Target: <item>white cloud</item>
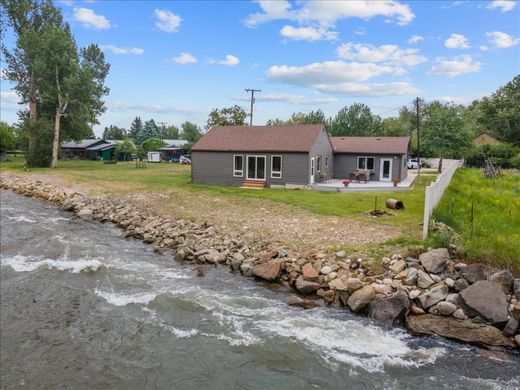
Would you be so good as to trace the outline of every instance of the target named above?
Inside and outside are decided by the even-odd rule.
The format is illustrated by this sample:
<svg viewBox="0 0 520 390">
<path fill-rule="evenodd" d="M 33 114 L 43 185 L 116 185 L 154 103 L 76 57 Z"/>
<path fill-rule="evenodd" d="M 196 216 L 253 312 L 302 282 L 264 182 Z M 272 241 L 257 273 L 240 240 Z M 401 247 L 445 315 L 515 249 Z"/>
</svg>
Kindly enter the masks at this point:
<svg viewBox="0 0 520 390">
<path fill-rule="evenodd" d="M 362 36 L 366 34 L 366 29 L 363 27 L 359 27 L 353 31 L 354 34 Z"/>
<path fill-rule="evenodd" d="M 101 49 L 111 51 L 113 54 L 118 55 L 140 55 L 144 54 L 144 50 L 145 49 L 133 47 L 135 48 L 127 47 L 118 47 L 114 45 L 101 45 Z"/>
<path fill-rule="evenodd" d="M 285 37 L 295 40 L 317 41 L 318 40 L 336 40 L 338 36 L 338 32 L 331 31 L 326 28 L 322 27 L 295 27 L 287 25 L 280 30 L 280 34 Z"/>
<path fill-rule="evenodd" d="M 176 32 L 180 26 L 182 20 L 179 16 L 175 14 L 170 11 L 166 10 L 155 9 L 155 13 L 156 19 L 155 25 L 161 30 L 167 32 Z"/>
<path fill-rule="evenodd" d="M 408 39 L 408 43 L 411 44 L 415 44 L 419 42 L 424 40 L 424 38 L 420 35 L 414 34 Z"/>
<path fill-rule="evenodd" d="M 224 59 L 220 60 L 215 60 L 211 58 L 210 58 L 206 61 L 210 64 L 218 64 L 228 66 L 233 66 L 238 65 L 240 61 L 238 57 L 229 54 L 227 55 L 226 55 Z"/>
<path fill-rule="evenodd" d="M 454 77 L 463 74 L 472 73 L 480 71 L 482 64 L 478 62 L 474 62 L 471 56 L 467 55 L 463 55 L 449 59 L 441 57 L 436 58 L 436 64 L 429 70 L 427 74 L 431 75 L 444 76 Z"/>
<path fill-rule="evenodd" d="M 489 41 L 493 45 L 498 48 L 508 48 L 520 44 L 520 38 L 515 38 L 508 34 L 503 32 L 495 31 L 493 32 L 487 32 L 486 35 Z"/>
<path fill-rule="evenodd" d="M 179 56 L 172 58 L 172 62 L 179 64 L 194 64 L 198 62 L 196 57 L 191 54 L 191 53 L 184 52 L 179 54 Z"/>
<path fill-rule="evenodd" d="M 249 15 L 245 22 L 246 26 L 253 27 L 266 22 L 285 19 L 290 20 L 297 21 L 301 23 L 318 23 L 323 26 L 333 26 L 338 20 L 350 18 L 359 18 L 367 20 L 377 16 L 383 16 L 394 20 L 401 25 L 408 24 L 416 17 L 410 7 L 395 0 L 373 1 L 366 0 L 350 1 L 333 1 L 329 0 L 315 1 L 311 1 L 307 0 L 295 3 L 301 7 L 293 9 L 290 1 L 278 1 L 260 0 L 258 2 L 263 12 L 254 13 Z"/>
<path fill-rule="evenodd" d="M 12 90 L 8 91 L 0 91 L 0 97 L 2 101 L 12 103 L 18 103 L 20 102 L 20 98 L 16 92 Z"/>
<path fill-rule="evenodd" d="M 445 46 L 452 49 L 457 48 L 470 48 L 469 41 L 465 36 L 460 34 L 452 33 L 452 34 L 445 42 Z"/>
<path fill-rule="evenodd" d="M 482 45 L 479 47 L 481 51 L 487 51 L 489 50 L 488 46 Z"/>
<path fill-rule="evenodd" d="M 285 102 L 290 104 L 301 105 L 326 104 L 329 104 L 337 102 L 337 98 L 328 97 L 320 98 L 310 98 L 303 95 L 291 94 L 275 93 L 265 94 L 267 93 L 262 93 L 255 96 L 255 102 L 265 102 L 269 103 L 274 102 Z M 250 97 L 241 95 L 239 96 L 232 96 L 231 99 L 238 101 L 250 101 Z"/>
<path fill-rule="evenodd" d="M 193 114 L 199 113 L 202 111 L 189 107 L 183 107 L 163 106 L 155 104 L 126 103 L 119 101 L 112 101 L 107 103 L 108 110 L 112 112 L 140 112 L 163 113 L 170 113 Z"/>
<path fill-rule="evenodd" d="M 340 58 L 348 59 L 356 61 L 367 62 L 379 62 L 393 64 L 401 64 L 409 66 L 414 66 L 425 62 L 427 58 L 418 54 L 418 49 L 402 49 L 395 45 L 386 45 L 376 46 L 369 44 L 358 44 L 350 42 L 338 47 L 337 51 Z"/>
<path fill-rule="evenodd" d="M 406 94 L 416 92 L 416 88 L 407 82 L 380 83 L 378 84 L 362 83 L 362 82 L 374 77 L 386 74 L 391 74 L 395 72 L 394 67 L 378 65 L 371 63 L 359 63 L 355 62 L 349 63 L 342 61 L 326 61 L 328 62 L 315 63 L 304 66 L 289 66 L 283 65 L 270 67 L 266 74 L 267 79 L 271 81 L 315 89 L 315 90 L 326 93 L 343 94 L 353 96 L 374 96 L 397 95 Z"/>
<path fill-rule="evenodd" d="M 97 30 L 110 29 L 111 25 L 109 20 L 103 16 L 95 13 L 94 10 L 86 8 L 74 8 L 74 19 L 80 22 L 84 27 L 91 28 Z"/>
<path fill-rule="evenodd" d="M 516 4 L 516 1 L 510 0 L 495 0 L 491 2 L 491 4 L 487 7 L 490 9 L 500 9 L 502 13 L 503 12 L 507 12 L 511 11 L 515 8 Z"/>
</svg>

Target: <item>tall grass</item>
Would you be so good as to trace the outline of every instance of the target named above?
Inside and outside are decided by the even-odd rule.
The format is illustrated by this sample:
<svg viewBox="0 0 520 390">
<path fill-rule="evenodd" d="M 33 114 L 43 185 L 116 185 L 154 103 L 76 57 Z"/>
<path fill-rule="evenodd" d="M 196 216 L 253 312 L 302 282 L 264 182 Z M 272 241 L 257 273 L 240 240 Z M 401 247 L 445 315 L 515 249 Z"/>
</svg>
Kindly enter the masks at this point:
<svg viewBox="0 0 520 390">
<path fill-rule="evenodd" d="M 433 216 L 436 221 L 444 222 L 460 234 L 464 246 L 469 260 L 476 261 L 483 261 L 499 265 L 505 265 L 520 272 L 520 174 L 515 171 L 503 171 L 499 177 L 493 179 L 485 177 L 481 169 L 459 169 L 454 176 L 451 183 L 438 207 L 434 211 Z"/>
</svg>

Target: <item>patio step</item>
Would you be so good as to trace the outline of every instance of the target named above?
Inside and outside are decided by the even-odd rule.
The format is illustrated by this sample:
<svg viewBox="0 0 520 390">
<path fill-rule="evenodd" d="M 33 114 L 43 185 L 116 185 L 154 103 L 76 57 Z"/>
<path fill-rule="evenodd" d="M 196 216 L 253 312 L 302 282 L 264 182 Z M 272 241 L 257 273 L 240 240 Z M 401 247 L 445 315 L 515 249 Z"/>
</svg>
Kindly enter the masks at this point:
<svg viewBox="0 0 520 390">
<path fill-rule="evenodd" d="M 266 182 L 264 181 L 249 181 L 245 180 L 242 186 L 244 188 L 256 188 L 254 189 L 266 188 Z"/>
</svg>

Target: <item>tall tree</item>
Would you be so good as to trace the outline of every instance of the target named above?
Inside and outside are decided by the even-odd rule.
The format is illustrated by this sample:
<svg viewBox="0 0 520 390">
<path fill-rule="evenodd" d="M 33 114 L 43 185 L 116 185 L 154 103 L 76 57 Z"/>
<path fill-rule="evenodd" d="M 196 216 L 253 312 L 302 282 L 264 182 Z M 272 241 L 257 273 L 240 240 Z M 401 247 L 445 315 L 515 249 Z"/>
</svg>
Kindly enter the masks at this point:
<svg viewBox="0 0 520 390">
<path fill-rule="evenodd" d="M 62 17 L 59 9 L 54 6 L 51 0 L 1 0 L 0 4 L 2 9 L 2 24 L 11 26 L 16 37 L 15 47 L 11 50 L 6 47 L 3 38 L 1 48 L 7 67 L 5 72 L 7 79 L 16 83 L 15 89 L 23 102 L 29 105 L 28 120 L 24 122 L 28 129 L 28 146 L 26 156 L 28 166 L 42 165 L 37 156 L 37 148 L 39 144 L 38 131 L 43 128 L 37 123 L 38 115 L 38 105 L 40 101 L 40 82 L 41 76 L 38 72 L 36 62 L 41 59 L 42 40 L 48 30 L 62 27 Z"/>
<path fill-rule="evenodd" d="M 138 139 L 141 139 L 142 135 L 141 134 L 143 130 L 143 123 L 140 117 L 135 117 L 130 126 L 129 135 L 130 138 L 137 142 Z"/>
<path fill-rule="evenodd" d="M 436 155 L 439 159 L 439 164 L 438 168 L 439 174 L 442 170 L 442 162 L 444 157 L 460 157 L 471 144 L 472 136 L 462 121 L 461 108 L 450 103 L 442 103 L 438 101 L 434 101 L 423 108 L 425 117 L 422 126 L 422 131 L 421 144 L 424 148 L 424 152 Z"/>
<path fill-rule="evenodd" d="M 209 129 L 214 126 L 241 126 L 245 124 L 245 119 L 247 118 L 247 114 L 245 110 L 241 107 L 237 105 L 220 109 L 215 109 L 210 112 L 208 119 L 205 126 L 206 129 Z"/>
<path fill-rule="evenodd" d="M 144 123 L 143 130 L 140 135 L 140 136 L 136 141 L 141 144 L 146 140 L 150 138 L 159 138 L 160 136 L 160 129 L 152 118 Z"/>
<path fill-rule="evenodd" d="M 198 141 L 202 136 L 202 134 L 199 127 L 195 124 L 187 121 L 188 122 L 184 122 L 181 126 L 182 131 L 181 136 L 180 134 L 181 139 L 187 140 L 190 143 L 194 143 Z"/>
<path fill-rule="evenodd" d="M 490 130 L 503 141 L 512 143 L 520 147 L 520 75 L 518 75 L 505 85 L 501 87 L 488 98 L 481 99 L 481 108 L 482 114 L 478 121 L 488 130 Z"/>
<path fill-rule="evenodd" d="M 179 139 L 179 128 L 175 126 L 171 125 L 164 128 L 162 134 L 164 139 Z"/>
<path fill-rule="evenodd" d="M 126 129 L 118 127 L 119 126 L 110 125 L 109 127 L 105 127 L 104 131 L 103 132 L 102 138 L 106 140 L 124 140 L 126 136 Z"/>
<path fill-rule="evenodd" d="M 342 108 L 330 122 L 329 131 L 333 136 L 368 136 L 380 134 L 382 131 L 382 122 L 380 117 L 376 115 L 373 115 L 370 109 L 366 104 L 355 103 L 350 106 Z"/>
</svg>

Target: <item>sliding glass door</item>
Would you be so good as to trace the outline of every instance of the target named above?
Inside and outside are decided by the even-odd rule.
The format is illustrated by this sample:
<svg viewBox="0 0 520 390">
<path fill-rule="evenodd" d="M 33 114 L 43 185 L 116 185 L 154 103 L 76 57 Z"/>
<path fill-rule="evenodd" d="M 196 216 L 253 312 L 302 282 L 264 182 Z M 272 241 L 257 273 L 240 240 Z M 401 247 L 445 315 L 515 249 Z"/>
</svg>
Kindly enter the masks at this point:
<svg viewBox="0 0 520 390">
<path fill-rule="evenodd" d="M 266 180 L 266 156 L 247 156 L 247 180 Z"/>
</svg>

